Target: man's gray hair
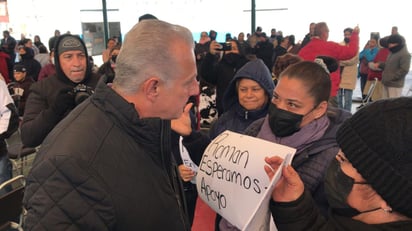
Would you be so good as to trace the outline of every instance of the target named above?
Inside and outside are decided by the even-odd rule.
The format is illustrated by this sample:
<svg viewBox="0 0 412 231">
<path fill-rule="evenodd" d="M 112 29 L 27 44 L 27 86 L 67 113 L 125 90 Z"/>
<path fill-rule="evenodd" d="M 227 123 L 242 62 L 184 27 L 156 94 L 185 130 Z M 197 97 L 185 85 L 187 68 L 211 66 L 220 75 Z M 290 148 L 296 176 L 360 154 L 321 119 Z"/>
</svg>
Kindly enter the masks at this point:
<svg viewBox="0 0 412 231">
<path fill-rule="evenodd" d="M 116 62 L 115 77 L 113 83 L 113 87 L 126 94 L 131 94 L 136 93 L 139 87 L 148 77 L 155 76 L 167 82 L 169 80 L 174 78 L 180 71 L 175 68 L 179 67 L 177 62 L 179 58 L 173 51 L 173 44 L 179 41 L 185 43 L 194 49 L 194 42 L 192 34 L 187 28 L 178 25 L 174 25 L 160 20 L 143 20 L 135 25 L 126 36 Z"/>
</svg>

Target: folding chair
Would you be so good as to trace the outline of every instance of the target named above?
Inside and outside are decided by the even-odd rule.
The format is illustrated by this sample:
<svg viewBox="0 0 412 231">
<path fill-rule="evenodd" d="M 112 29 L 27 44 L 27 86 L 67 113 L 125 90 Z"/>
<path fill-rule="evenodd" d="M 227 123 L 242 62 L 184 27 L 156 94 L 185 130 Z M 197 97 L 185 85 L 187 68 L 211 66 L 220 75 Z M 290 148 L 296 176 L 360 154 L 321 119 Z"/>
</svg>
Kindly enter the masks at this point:
<svg viewBox="0 0 412 231">
<path fill-rule="evenodd" d="M 20 170 L 19 174 L 23 174 L 24 172 L 24 168 L 27 164 L 27 158 L 28 156 L 37 152 L 37 148 L 29 147 L 25 147 L 22 142 L 21 139 L 20 133 L 20 129 L 13 134 L 13 135 L 6 140 L 8 152 L 8 155 L 11 160 L 19 161 L 21 163 L 14 163 L 16 170 Z"/>
<path fill-rule="evenodd" d="M 411 85 L 406 93 L 406 96 L 408 96 L 412 95 L 412 85 Z"/>
<path fill-rule="evenodd" d="M 378 78 L 374 78 L 374 79 L 369 88 L 366 96 L 362 101 L 360 105 L 360 106 L 357 107 L 358 110 L 364 106 L 371 102 L 372 96 L 375 90 L 378 80 Z"/>
<path fill-rule="evenodd" d="M 8 147 L 8 152 L 9 158 L 15 160 L 19 160 L 20 163 L 18 165 L 16 162 L 17 166 L 17 170 L 20 170 L 20 174 L 23 174 L 24 172 L 25 167 L 28 166 L 28 156 L 37 152 L 37 150 L 36 148 L 28 147 L 24 147 L 23 144 L 15 144 L 13 145 Z"/>
<path fill-rule="evenodd" d="M 23 200 L 25 185 L 25 178 L 23 175 L 19 175 L 1 184 L 0 187 L 0 231 L 7 230 L 16 230 L 23 231 L 22 226 L 24 212 L 23 205 Z"/>
</svg>

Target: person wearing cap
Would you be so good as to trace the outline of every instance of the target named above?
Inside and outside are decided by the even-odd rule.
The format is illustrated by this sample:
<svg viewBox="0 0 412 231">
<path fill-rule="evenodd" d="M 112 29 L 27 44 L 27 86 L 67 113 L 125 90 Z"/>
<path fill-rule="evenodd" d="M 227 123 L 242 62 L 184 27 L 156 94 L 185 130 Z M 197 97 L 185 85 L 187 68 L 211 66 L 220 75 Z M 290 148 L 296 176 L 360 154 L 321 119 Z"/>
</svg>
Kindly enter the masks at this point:
<svg viewBox="0 0 412 231">
<path fill-rule="evenodd" d="M 57 38 L 54 54 L 56 73 L 55 75 L 38 82 L 32 85 L 30 94 L 27 100 L 21 128 L 21 136 L 23 144 L 28 147 L 36 147 L 41 144 L 44 139 L 48 134 L 76 105 L 76 96 L 79 92 L 74 90 L 78 86 L 94 89 L 99 79 L 99 75 L 92 72 L 88 57 L 87 49 L 82 39 L 75 35 L 65 34 Z"/>
<path fill-rule="evenodd" d="M 393 99 L 379 100 L 367 105 L 358 111 L 341 126 L 337 133 L 337 139 L 340 149 L 329 166 L 325 179 L 325 189 L 331 208 L 327 220 L 319 214 L 311 196 L 305 188 L 297 172 L 290 165 L 279 169 L 282 159 L 276 156 L 264 158 L 269 166 L 264 166 L 269 177 L 273 177 L 275 169 L 281 171 L 282 175 L 272 193 L 272 200 L 270 204 L 272 215 L 279 231 L 286 230 L 314 230 L 318 231 L 349 230 L 375 231 L 380 230 L 412 230 L 412 177 L 411 173 L 412 165 L 412 147 L 410 143 L 412 136 L 412 97 L 401 97 Z"/>
<path fill-rule="evenodd" d="M 385 62 L 380 64 L 379 68 L 383 69 L 382 76 L 383 93 L 383 98 L 391 98 L 400 97 L 402 94 L 402 90 L 404 86 L 405 82 L 405 78 L 408 73 L 410 68 L 411 56 L 408 50 L 406 45 L 405 40 L 400 34 L 394 34 L 390 35 L 387 41 L 390 52 Z"/>
<path fill-rule="evenodd" d="M 19 115 L 19 116 L 23 116 L 25 108 L 26 102 L 30 92 L 29 90 L 32 84 L 35 82 L 32 77 L 27 75 L 27 71 L 25 66 L 22 64 L 18 63 L 14 65 L 14 76 L 15 82 L 13 82 L 8 85 L 9 89 L 9 91 L 11 90 L 13 100 L 18 109 Z"/>
</svg>

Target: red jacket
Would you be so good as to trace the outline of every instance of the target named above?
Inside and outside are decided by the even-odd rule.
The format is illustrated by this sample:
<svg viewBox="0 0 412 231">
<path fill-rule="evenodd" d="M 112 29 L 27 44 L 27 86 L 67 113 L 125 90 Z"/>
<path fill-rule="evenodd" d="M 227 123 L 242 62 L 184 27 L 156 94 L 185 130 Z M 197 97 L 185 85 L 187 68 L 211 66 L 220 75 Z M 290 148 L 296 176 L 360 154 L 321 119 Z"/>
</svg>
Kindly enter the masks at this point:
<svg viewBox="0 0 412 231">
<path fill-rule="evenodd" d="M 385 63 L 390 51 L 388 48 L 380 48 L 373 61 L 375 63 Z M 369 80 L 373 80 L 376 76 L 380 82 L 382 79 L 382 74 L 383 70 L 379 71 L 375 71 L 369 68 L 367 79 Z"/>
<path fill-rule="evenodd" d="M 4 78 L 6 82 L 6 83 L 10 83 L 10 78 L 9 74 L 8 63 L 10 59 L 10 57 L 7 53 L 3 52 L 0 52 L 0 72 L 1 74 Z"/>
<path fill-rule="evenodd" d="M 304 59 L 310 61 L 314 61 L 317 56 L 321 55 L 333 57 L 339 61 L 341 60 L 345 60 L 349 59 L 353 57 L 357 54 L 359 47 L 359 37 L 357 32 L 353 32 L 351 36 L 349 46 L 343 46 L 337 43 L 329 41 L 322 40 L 316 37 L 312 38 L 310 42 L 299 51 L 298 55 Z M 333 97 L 336 96 L 339 88 L 340 78 L 340 66 L 337 71 L 331 73 L 331 82 L 332 80 L 331 95 L 329 96 Z"/>
</svg>

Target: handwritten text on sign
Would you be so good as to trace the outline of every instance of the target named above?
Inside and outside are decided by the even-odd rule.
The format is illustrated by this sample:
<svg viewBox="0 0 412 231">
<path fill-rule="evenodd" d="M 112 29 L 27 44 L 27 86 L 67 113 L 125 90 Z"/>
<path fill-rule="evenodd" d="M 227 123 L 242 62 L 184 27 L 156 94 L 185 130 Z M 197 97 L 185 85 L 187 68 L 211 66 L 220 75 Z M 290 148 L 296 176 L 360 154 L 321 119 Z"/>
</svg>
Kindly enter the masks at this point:
<svg viewBox="0 0 412 231">
<path fill-rule="evenodd" d="M 282 157 L 288 154 L 294 154 L 295 149 L 252 137 L 228 131 L 225 131 L 211 142 L 205 151 L 199 166 L 197 177 L 197 187 L 200 197 L 213 209 L 224 217 L 230 222 L 238 227 L 244 227 L 259 206 L 269 184 L 269 180 L 264 170 L 264 157 L 277 155 Z"/>
</svg>

